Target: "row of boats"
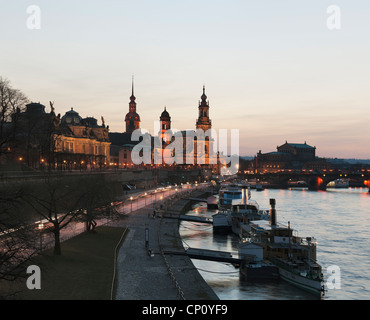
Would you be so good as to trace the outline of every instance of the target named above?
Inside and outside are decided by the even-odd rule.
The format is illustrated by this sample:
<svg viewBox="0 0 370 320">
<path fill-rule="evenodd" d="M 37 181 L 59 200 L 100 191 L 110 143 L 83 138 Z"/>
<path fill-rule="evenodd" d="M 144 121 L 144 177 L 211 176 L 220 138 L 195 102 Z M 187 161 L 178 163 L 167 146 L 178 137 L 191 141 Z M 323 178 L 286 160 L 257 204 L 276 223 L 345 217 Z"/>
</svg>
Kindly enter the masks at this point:
<svg viewBox="0 0 370 320">
<path fill-rule="evenodd" d="M 317 244 L 313 237 L 299 237 L 298 232 L 290 226 L 290 221 L 287 226 L 277 222 L 276 205 L 275 199 L 270 199 L 270 210 L 261 210 L 257 202 L 251 199 L 250 186 L 246 184 L 226 183 L 220 187 L 217 206 L 218 212 L 213 215 L 213 230 L 217 233 L 227 233 L 232 232 L 239 236 L 238 252 L 241 259 L 240 271 L 248 280 L 282 279 L 311 293 L 322 296 L 324 292 L 324 285 L 321 267 L 317 262 L 316 250 Z M 213 198 L 208 204 L 208 209 L 217 209 Z"/>
</svg>

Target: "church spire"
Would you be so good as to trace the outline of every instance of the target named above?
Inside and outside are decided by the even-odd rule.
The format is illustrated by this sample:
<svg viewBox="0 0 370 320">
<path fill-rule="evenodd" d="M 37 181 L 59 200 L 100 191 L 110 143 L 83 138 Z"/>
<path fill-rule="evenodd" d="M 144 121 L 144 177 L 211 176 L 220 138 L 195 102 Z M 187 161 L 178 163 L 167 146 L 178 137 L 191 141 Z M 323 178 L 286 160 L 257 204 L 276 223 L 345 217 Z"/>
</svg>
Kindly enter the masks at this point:
<svg viewBox="0 0 370 320">
<path fill-rule="evenodd" d="M 140 128 L 140 116 L 137 114 L 136 109 L 136 98 L 134 94 L 134 76 L 132 76 L 132 94 L 130 98 L 129 108 L 129 112 L 127 113 L 125 118 L 126 126 L 126 131 L 127 133 L 131 133 L 135 130 Z"/>
<path fill-rule="evenodd" d="M 201 105 L 207 105 L 207 95 L 205 93 L 205 85 L 203 85 L 203 93 L 201 97 L 202 103 L 201 101 Z"/>
<path fill-rule="evenodd" d="M 131 101 L 135 101 L 136 99 L 136 97 L 134 95 L 134 76 L 132 76 L 132 94 L 130 98 Z"/>
</svg>

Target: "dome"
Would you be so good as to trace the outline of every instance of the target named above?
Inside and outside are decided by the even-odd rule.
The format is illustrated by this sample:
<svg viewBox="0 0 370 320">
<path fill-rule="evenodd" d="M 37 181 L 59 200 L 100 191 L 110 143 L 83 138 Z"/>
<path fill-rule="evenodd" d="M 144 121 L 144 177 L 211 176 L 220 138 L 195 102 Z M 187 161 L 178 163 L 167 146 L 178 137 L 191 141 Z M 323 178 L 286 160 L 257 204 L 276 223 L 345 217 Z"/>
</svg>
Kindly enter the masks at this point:
<svg viewBox="0 0 370 320">
<path fill-rule="evenodd" d="M 66 113 L 62 118 L 62 120 L 61 118 L 62 124 L 73 125 L 80 125 L 81 123 L 82 118 L 80 117 L 78 113 L 73 110 L 73 108 L 71 108 L 71 110 L 67 112 Z"/>
<path fill-rule="evenodd" d="M 160 117 L 160 119 L 166 119 L 170 120 L 170 116 L 166 109 L 166 106 Z"/>
</svg>

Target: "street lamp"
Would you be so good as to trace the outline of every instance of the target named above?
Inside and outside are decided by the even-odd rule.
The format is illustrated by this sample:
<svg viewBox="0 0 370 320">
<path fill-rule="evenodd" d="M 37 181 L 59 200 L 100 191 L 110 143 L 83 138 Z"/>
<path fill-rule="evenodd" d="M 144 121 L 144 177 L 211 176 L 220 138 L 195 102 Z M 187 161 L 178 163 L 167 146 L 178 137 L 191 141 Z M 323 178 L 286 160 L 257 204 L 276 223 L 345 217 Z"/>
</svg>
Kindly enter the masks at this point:
<svg viewBox="0 0 370 320">
<path fill-rule="evenodd" d="M 160 198 L 161 202 L 160 203 L 160 212 L 162 212 L 163 206 L 163 197 L 161 194 Z"/>
<path fill-rule="evenodd" d="M 145 197 L 145 207 L 147 203 L 146 201 L 147 197 L 147 193 L 146 191 L 144 195 Z"/>
<path fill-rule="evenodd" d="M 38 226 L 38 228 L 40 232 L 40 252 L 42 249 L 42 233 L 44 226 L 44 225 L 41 221 Z"/>
<path fill-rule="evenodd" d="M 132 207 L 133 197 L 132 196 L 130 197 L 131 203 L 131 214 L 132 212 Z"/>
</svg>

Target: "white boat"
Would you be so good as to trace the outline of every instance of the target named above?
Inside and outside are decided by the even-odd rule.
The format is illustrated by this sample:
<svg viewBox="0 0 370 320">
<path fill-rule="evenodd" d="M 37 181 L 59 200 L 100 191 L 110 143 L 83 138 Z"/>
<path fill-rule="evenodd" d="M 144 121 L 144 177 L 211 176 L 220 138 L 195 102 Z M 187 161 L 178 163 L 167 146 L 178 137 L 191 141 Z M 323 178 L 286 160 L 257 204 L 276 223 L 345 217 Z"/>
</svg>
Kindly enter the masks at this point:
<svg viewBox="0 0 370 320">
<path fill-rule="evenodd" d="M 316 241 L 311 237 L 304 238 L 298 237 L 297 232 L 290 228 L 290 222 L 287 226 L 276 223 L 275 199 L 270 199 L 271 208 L 270 213 L 270 221 L 262 220 L 256 220 L 250 222 L 249 242 L 263 246 L 263 260 L 271 261 L 279 270 L 279 274 L 282 279 L 294 285 L 314 294 L 322 296 L 324 291 L 323 276 L 320 265 L 316 262 Z"/>
<path fill-rule="evenodd" d="M 246 203 L 244 200 L 234 200 L 232 206 L 230 210 L 231 221 L 232 231 L 237 235 L 243 238 L 245 234 L 248 234 L 250 227 L 250 222 L 256 220 L 270 220 L 270 215 L 268 210 L 261 210 L 258 203 L 254 200 L 248 199 Z"/>
<path fill-rule="evenodd" d="M 315 263 L 312 262 L 310 263 L 311 267 L 307 267 L 307 262 L 304 260 L 278 259 L 270 258 L 270 260 L 279 270 L 279 276 L 284 280 L 300 288 L 313 294 L 321 296 L 324 292 L 324 288 L 321 270 L 321 267 Z"/>
<path fill-rule="evenodd" d="M 260 210 L 257 202 L 250 199 L 250 190 L 248 185 L 241 185 L 237 187 L 241 194 L 241 198 L 229 199 L 230 203 L 230 208 L 226 208 L 220 205 L 220 210 L 217 214 L 213 215 L 213 230 L 216 232 L 227 232 L 232 231 L 239 236 L 242 226 L 246 228 L 251 220 L 269 219 L 269 212 L 264 210 Z"/>
<path fill-rule="evenodd" d="M 231 208 L 232 201 L 238 199 L 242 199 L 242 189 L 243 185 L 238 183 L 222 183 L 219 192 L 219 208 L 222 210 Z"/>
</svg>

